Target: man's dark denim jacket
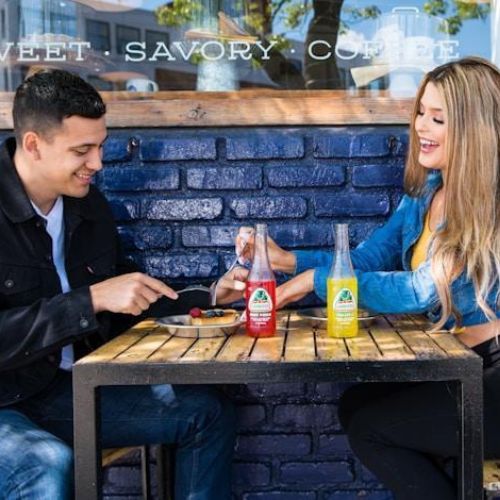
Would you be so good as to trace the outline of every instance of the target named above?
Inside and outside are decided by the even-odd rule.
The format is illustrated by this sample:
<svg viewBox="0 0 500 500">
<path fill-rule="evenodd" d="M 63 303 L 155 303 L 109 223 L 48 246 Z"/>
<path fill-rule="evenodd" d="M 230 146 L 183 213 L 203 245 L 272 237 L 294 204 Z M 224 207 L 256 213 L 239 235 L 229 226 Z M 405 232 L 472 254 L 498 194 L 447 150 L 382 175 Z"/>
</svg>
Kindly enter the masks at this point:
<svg viewBox="0 0 500 500">
<path fill-rule="evenodd" d="M 138 270 L 136 266 L 123 255 L 115 223 L 108 204 L 94 185 L 83 199 L 63 197 L 64 206 L 66 270 L 71 288 L 70 292 L 62 294 L 58 276 L 52 260 L 52 241 L 45 229 L 44 222 L 34 211 L 12 161 L 15 149 L 14 139 L 8 139 L 0 148 L 0 407 L 23 400 L 45 388 L 55 376 L 59 367 L 61 347 L 71 343 L 75 345 L 75 351 L 81 354 L 89 351 L 138 321 L 141 317 L 107 313 L 94 314 L 88 286 L 117 275 Z M 156 310 L 156 315 L 169 312 L 173 303 L 165 298 Z M 150 309 L 144 316 L 153 314 Z"/>
<path fill-rule="evenodd" d="M 435 171 L 429 174 L 424 196 L 416 198 L 405 195 L 394 213 L 384 226 L 374 231 L 370 237 L 351 252 L 351 258 L 358 281 L 359 304 L 361 308 L 380 313 L 426 313 L 433 322 L 439 319 L 441 310 L 436 288 L 431 275 L 429 259 L 416 269 L 412 271 L 410 264 L 413 246 L 419 238 L 423 229 L 424 218 L 434 194 L 442 184 L 440 172 Z M 462 325 L 467 326 L 488 322 L 487 318 L 477 304 L 473 283 L 463 272 L 452 284 L 451 288 L 454 305 L 462 317 Z M 315 251 L 295 251 L 297 261 L 296 274 L 308 269 L 314 268 L 314 291 L 321 299 L 326 300 L 326 283 L 333 258 L 333 252 Z M 486 301 L 499 318 L 500 309 L 497 303 L 498 293 L 498 283 L 496 283 Z M 455 325 L 456 318 L 449 317 L 445 326 L 449 328 Z"/>
</svg>

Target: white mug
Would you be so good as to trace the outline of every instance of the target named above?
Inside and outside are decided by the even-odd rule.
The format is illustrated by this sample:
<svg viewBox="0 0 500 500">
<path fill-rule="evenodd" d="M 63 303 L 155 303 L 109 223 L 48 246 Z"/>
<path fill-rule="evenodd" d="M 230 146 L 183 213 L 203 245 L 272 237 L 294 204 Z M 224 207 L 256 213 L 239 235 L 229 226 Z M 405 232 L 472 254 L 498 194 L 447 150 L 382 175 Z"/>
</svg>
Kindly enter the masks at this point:
<svg viewBox="0 0 500 500">
<path fill-rule="evenodd" d="M 159 90 L 158 84 L 154 81 L 148 79 L 142 78 L 133 78 L 135 79 L 130 79 L 126 81 L 126 85 L 125 87 L 127 91 L 134 92 L 155 92 Z"/>
</svg>

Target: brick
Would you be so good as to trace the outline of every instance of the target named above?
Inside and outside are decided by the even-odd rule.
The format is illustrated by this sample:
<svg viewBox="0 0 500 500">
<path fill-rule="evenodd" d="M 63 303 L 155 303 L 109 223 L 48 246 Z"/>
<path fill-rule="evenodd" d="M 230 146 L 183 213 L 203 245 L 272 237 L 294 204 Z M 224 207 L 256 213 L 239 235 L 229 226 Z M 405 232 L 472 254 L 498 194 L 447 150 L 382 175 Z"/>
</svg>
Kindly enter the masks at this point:
<svg viewBox="0 0 500 500">
<path fill-rule="evenodd" d="M 266 417 L 266 413 L 265 406 L 261 405 L 246 405 L 242 406 L 237 406 L 237 421 L 239 429 L 248 429 L 256 427 L 261 425 L 265 423 Z"/>
<path fill-rule="evenodd" d="M 349 463 L 341 461 L 334 462 L 309 462 L 287 463 L 281 466 L 280 471 L 281 482 L 291 484 L 310 485 L 315 488 L 320 484 L 327 484 L 343 482 L 349 482 L 353 481 L 354 477 Z"/>
<path fill-rule="evenodd" d="M 128 148 L 129 140 L 128 138 L 123 138 L 111 137 L 104 143 L 103 150 L 103 162 L 114 162 L 125 161 L 130 160 L 131 156 L 132 156 Z"/>
<path fill-rule="evenodd" d="M 269 484 L 271 477 L 271 471 L 268 465 L 256 463 L 235 463 L 233 466 L 233 485 L 249 487 L 254 486 L 265 486 Z"/>
<path fill-rule="evenodd" d="M 304 217 L 307 213 L 307 204 L 306 200 L 300 197 L 275 197 L 243 198 L 230 201 L 230 207 L 236 217 L 241 219 L 252 218 L 270 219 L 281 218 L 291 218 Z"/>
<path fill-rule="evenodd" d="M 408 132 L 399 134 L 395 135 L 395 140 L 393 148 L 393 154 L 397 156 L 405 157 L 408 153 L 409 141 L 409 137 Z"/>
<path fill-rule="evenodd" d="M 316 405 L 306 402 L 306 404 L 297 405 L 297 404 L 276 405 L 273 410 L 273 421 L 276 425 L 290 428 L 311 427 L 327 428 L 335 423 L 334 413 L 336 409 L 333 405 Z"/>
<path fill-rule="evenodd" d="M 235 239 L 239 226 L 186 226 L 182 228 L 182 244 L 187 247 L 234 247 L 235 243 Z"/>
<path fill-rule="evenodd" d="M 236 452 L 238 456 L 245 455 L 270 455 L 274 457 L 278 455 L 282 455 L 293 456 L 297 455 L 302 456 L 310 453 L 311 449 L 311 439 L 309 435 L 303 434 L 261 434 L 248 436 L 244 435 L 238 436 L 236 446 Z"/>
<path fill-rule="evenodd" d="M 173 235 L 172 231 L 169 227 L 159 226 L 147 226 L 135 227 L 125 226 L 118 229 L 125 248 L 130 249 L 134 248 L 139 250 L 160 249 L 166 249 L 171 247 L 173 243 Z"/>
<path fill-rule="evenodd" d="M 287 492 L 285 491 L 270 491 L 266 492 L 258 492 L 245 494 L 243 497 L 243 500 L 316 500 L 316 494 L 312 492 L 296 491 Z"/>
<path fill-rule="evenodd" d="M 384 194 L 358 193 L 340 193 L 335 195 L 318 195 L 315 200 L 314 204 L 315 208 L 315 215 L 319 217 L 329 217 L 350 216 L 348 217 L 385 215 L 389 213 L 390 207 L 390 201 L 388 196 Z"/>
<path fill-rule="evenodd" d="M 388 156 L 391 152 L 391 136 L 386 133 L 374 132 L 373 129 L 369 130 L 365 129 L 357 133 L 345 132 L 345 129 L 340 129 L 327 134 L 323 133 L 314 137 L 313 142 L 313 153 L 315 158 L 346 158 L 369 157 L 383 157 Z"/>
<path fill-rule="evenodd" d="M 178 138 L 174 139 L 160 138 L 152 138 L 141 141 L 140 150 L 140 158 L 144 161 L 164 161 L 187 160 L 212 160 L 216 159 L 216 142 L 214 138 L 191 137 L 193 138 Z"/>
<path fill-rule="evenodd" d="M 158 199 L 145 201 L 143 205 L 143 213 L 148 219 L 155 220 L 209 220 L 217 218 L 222 214 L 223 208 L 223 200 L 220 198 L 194 198 L 186 199 L 177 198 L 175 199 Z"/>
<path fill-rule="evenodd" d="M 140 201 L 135 199 L 117 198 L 109 198 L 108 196 L 108 201 L 115 220 L 120 221 L 125 221 L 130 220 L 137 219 L 141 218 L 141 206 Z"/>
<path fill-rule="evenodd" d="M 352 178 L 352 184 L 356 187 L 395 187 L 402 188 L 403 184 L 404 170 L 404 165 L 395 166 L 379 165 L 364 165 L 353 167 Z"/>
<path fill-rule="evenodd" d="M 357 246 L 361 242 L 366 240 L 372 234 L 374 230 L 384 225 L 384 222 L 373 223 L 375 222 L 362 222 L 358 223 L 354 222 L 349 224 L 349 236 L 350 242 L 353 247 Z"/>
<path fill-rule="evenodd" d="M 329 401 L 334 402 L 338 401 L 345 389 L 347 384 L 334 383 L 330 382 L 323 382 L 319 383 L 316 383 L 313 389 L 313 399 L 319 399 L 323 401 Z"/>
<path fill-rule="evenodd" d="M 216 190 L 223 190 L 258 189 L 262 188 L 262 169 L 259 167 L 243 167 L 221 168 L 192 168 L 187 171 L 187 187 L 193 189 Z"/>
<path fill-rule="evenodd" d="M 190 278 L 208 278 L 217 276 L 219 273 L 218 259 L 216 255 L 196 253 L 197 254 L 190 254 L 174 255 L 176 254 L 145 256 L 143 259 L 143 265 L 147 273 L 156 277 L 167 278 L 177 278 L 181 277 Z"/>
<path fill-rule="evenodd" d="M 323 246 L 332 247 L 333 243 L 333 232 L 331 223 L 324 223 L 315 221 L 308 222 L 290 223 L 278 223 L 268 224 L 269 234 L 279 245 L 287 248 L 310 247 L 314 247 Z"/>
<path fill-rule="evenodd" d="M 319 443 L 318 454 L 323 455 L 342 455 L 344 458 L 348 455 L 352 455 L 351 449 L 348 440 L 347 436 L 343 434 L 323 434 L 319 436 Z"/>
<path fill-rule="evenodd" d="M 271 398 L 275 401 L 279 401 L 283 399 L 298 399 L 302 398 L 305 392 L 305 383 L 281 383 L 279 384 L 248 384 L 244 389 L 248 397 L 267 398 Z"/>
<path fill-rule="evenodd" d="M 270 133 L 266 130 L 260 133 L 248 132 L 245 136 L 235 137 L 229 137 L 226 142 L 226 152 L 228 160 L 259 159 L 283 159 L 302 158 L 304 155 L 304 142 L 303 138 L 296 135 L 292 135 L 288 133 Z"/>
<path fill-rule="evenodd" d="M 270 168 L 267 172 L 268 183 L 272 187 L 280 188 L 287 187 L 313 187 L 338 186 L 345 183 L 345 168 L 341 166 L 327 166 L 305 167 L 285 167 L 282 166 Z"/>
<path fill-rule="evenodd" d="M 387 491 L 376 491 L 370 492 L 366 490 L 359 490 L 357 491 L 334 491 L 330 493 L 326 493 L 324 497 L 325 500 L 393 500 L 393 497 L 391 493 Z"/>
<path fill-rule="evenodd" d="M 141 475 L 139 467 L 125 466 L 118 467 L 111 467 L 106 470 L 105 481 L 109 490 L 113 491 L 114 494 L 122 493 L 127 494 L 135 494 L 141 492 Z"/>
<path fill-rule="evenodd" d="M 180 182 L 179 172 L 177 168 L 163 166 L 154 168 L 138 167 L 128 167 L 109 167 L 104 169 L 100 174 L 101 188 L 110 191 L 126 191 L 149 190 L 174 190 L 179 188 Z"/>
</svg>

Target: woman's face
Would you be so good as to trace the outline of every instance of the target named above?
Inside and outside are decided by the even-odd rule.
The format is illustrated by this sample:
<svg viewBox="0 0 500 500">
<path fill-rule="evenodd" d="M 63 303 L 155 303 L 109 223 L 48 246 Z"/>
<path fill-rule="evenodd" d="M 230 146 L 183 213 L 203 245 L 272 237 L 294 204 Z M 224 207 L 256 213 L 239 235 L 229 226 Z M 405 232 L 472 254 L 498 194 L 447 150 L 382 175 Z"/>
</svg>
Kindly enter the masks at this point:
<svg viewBox="0 0 500 500">
<path fill-rule="evenodd" d="M 415 128 L 419 141 L 419 163 L 426 168 L 437 169 L 444 169 L 447 164 L 446 144 L 447 138 L 447 118 L 444 111 L 444 104 L 440 94 L 434 83 L 429 82 L 426 86 L 419 104 L 418 113 L 415 122 Z"/>
</svg>

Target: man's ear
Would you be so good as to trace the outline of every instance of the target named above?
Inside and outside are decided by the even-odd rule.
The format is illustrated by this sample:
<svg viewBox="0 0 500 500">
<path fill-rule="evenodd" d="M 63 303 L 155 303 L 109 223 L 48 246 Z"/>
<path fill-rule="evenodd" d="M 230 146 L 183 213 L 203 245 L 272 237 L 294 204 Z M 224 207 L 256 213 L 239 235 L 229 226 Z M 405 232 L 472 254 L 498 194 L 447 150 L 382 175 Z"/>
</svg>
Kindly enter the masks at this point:
<svg viewBox="0 0 500 500">
<path fill-rule="evenodd" d="M 40 145 L 41 137 L 36 133 L 31 131 L 27 131 L 23 136 L 22 141 L 22 147 L 26 154 L 36 161 L 41 159 L 40 151 Z"/>
</svg>

